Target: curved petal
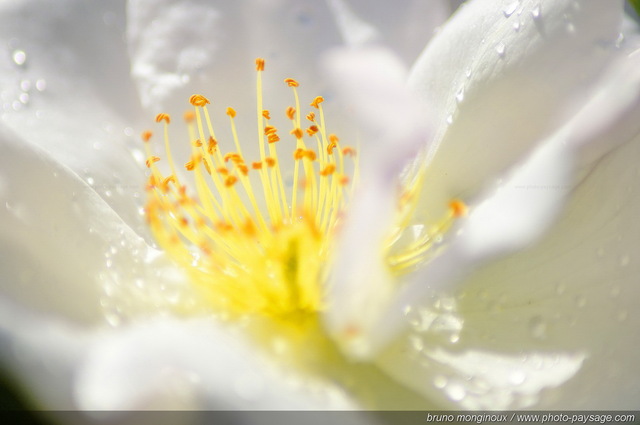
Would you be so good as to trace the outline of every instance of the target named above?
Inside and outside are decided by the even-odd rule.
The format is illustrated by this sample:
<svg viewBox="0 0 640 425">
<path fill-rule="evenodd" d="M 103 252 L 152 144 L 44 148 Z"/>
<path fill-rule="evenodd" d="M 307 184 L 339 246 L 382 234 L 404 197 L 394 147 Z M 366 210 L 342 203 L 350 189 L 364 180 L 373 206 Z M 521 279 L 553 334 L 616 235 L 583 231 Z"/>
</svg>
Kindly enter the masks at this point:
<svg viewBox="0 0 640 425">
<path fill-rule="evenodd" d="M 529 356 L 545 353 L 555 356 L 585 356 L 573 378 L 554 388 L 558 382 L 528 401 L 518 396 L 522 375 L 510 387 L 511 402 L 503 406 L 534 405 L 538 408 L 582 409 L 586 408 L 633 409 L 640 391 L 636 376 L 640 373 L 636 359 L 640 321 L 634 304 L 638 297 L 640 264 L 637 248 L 640 232 L 636 216 L 640 213 L 637 158 L 640 153 L 640 137 L 606 156 L 576 190 L 563 217 L 539 244 L 484 267 L 468 279 L 453 301 L 447 302 L 447 311 L 462 325 L 447 334 L 420 320 L 413 331 L 415 360 L 398 363 L 398 353 L 388 355 L 382 361 L 386 370 L 423 394 L 443 392 L 450 401 L 469 407 L 464 400 L 468 390 L 475 402 L 481 399 L 487 402 L 505 389 L 487 387 L 480 393 L 472 387 L 474 372 L 456 367 L 441 368 L 434 365 L 441 360 L 421 351 L 438 345 L 451 356 L 480 351 L 496 353 L 501 356 Z M 452 381 L 463 384 L 460 398 L 454 397 L 444 388 Z M 399 342 L 395 349 L 406 346 Z M 503 373 L 498 367 L 493 373 Z"/>
<path fill-rule="evenodd" d="M 413 69 L 411 83 L 425 102 L 433 107 L 437 126 L 436 137 L 428 147 L 425 155 L 416 162 L 416 167 L 428 166 L 422 179 L 430 185 L 421 195 L 419 221 L 431 223 L 444 214 L 449 198 L 469 199 L 529 151 L 539 141 L 549 136 L 590 96 L 593 86 L 613 57 L 620 53 L 614 48 L 622 18 L 622 2 L 572 1 L 506 0 L 497 2 L 481 0 L 469 3 L 461 8 L 427 47 Z"/>
<path fill-rule="evenodd" d="M 75 398 L 80 408 L 88 410 L 178 409 L 235 410 L 255 410 L 344 409 L 356 407 L 339 389 L 326 384 L 307 382 L 287 373 L 285 368 L 261 357 L 247 342 L 241 333 L 222 329 L 210 319 L 179 321 L 167 319 L 159 319 L 143 323 L 106 336 L 94 345 L 79 368 L 75 388 Z"/>
<path fill-rule="evenodd" d="M 141 169 L 132 153 L 141 152 L 132 138 L 139 113 L 128 74 L 128 63 L 123 39 L 124 2 L 92 3 L 70 0 L 52 4 L 46 1 L 30 0 L 23 2 L 4 2 L 0 7 L 0 39 L 9 51 L 0 56 L 0 85 L 2 93 L 2 121 L 26 141 L 47 151 L 53 158 L 69 167 L 95 188 L 106 201 L 129 223 L 137 222 L 138 208 L 137 202 L 143 179 Z"/>
<path fill-rule="evenodd" d="M 2 270 L 2 292 L 40 311 L 53 312 L 81 322 L 102 321 L 101 307 L 102 289 L 100 271 L 111 267 L 109 257 L 115 249 L 126 253 L 118 266 L 123 270 L 135 270 L 137 262 L 142 260 L 148 247 L 94 191 L 67 168 L 58 163 L 42 150 L 27 143 L 17 135 L 0 126 L 0 197 L 3 207 L 0 211 L 0 242 Z"/>
</svg>

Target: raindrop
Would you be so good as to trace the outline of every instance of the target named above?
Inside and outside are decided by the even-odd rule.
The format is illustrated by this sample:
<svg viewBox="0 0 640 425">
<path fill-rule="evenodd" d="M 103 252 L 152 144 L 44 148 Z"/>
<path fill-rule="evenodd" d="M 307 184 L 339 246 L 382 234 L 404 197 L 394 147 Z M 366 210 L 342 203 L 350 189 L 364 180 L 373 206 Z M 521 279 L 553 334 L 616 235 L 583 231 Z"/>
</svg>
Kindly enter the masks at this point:
<svg viewBox="0 0 640 425">
<path fill-rule="evenodd" d="M 113 327 L 116 327 L 120 325 L 121 321 L 121 320 L 120 316 L 116 313 L 112 312 L 105 312 L 104 316 L 107 323 Z"/>
<path fill-rule="evenodd" d="M 623 309 L 618 312 L 617 317 L 618 321 L 620 321 L 621 322 L 626 320 L 628 316 L 628 311 Z"/>
<path fill-rule="evenodd" d="M 45 90 L 46 88 L 47 83 L 46 82 L 44 79 L 38 79 L 36 82 L 36 89 L 41 92 Z"/>
<path fill-rule="evenodd" d="M 576 305 L 581 308 L 585 307 L 587 303 L 587 300 L 585 296 L 581 295 L 577 297 L 576 298 Z"/>
<path fill-rule="evenodd" d="M 447 384 L 447 379 L 445 376 L 441 375 L 436 375 L 433 380 L 433 384 L 436 388 L 443 389 Z"/>
<path fill-rule="evenodd" d="M 465 70 L 465 74 L 468 80 L 471 77 L 472 73 L 471 69 L 469 68 L 468 68 Z M 638 173 L 640 174 L 640 169 L 639 167 Z"/>
<path fill-rule="evenodd" d="M 31 81 L 27 80 L 22 80 L 20 83 L 20 89 L 23 91 L 27 92 L 31 90 Z"/>
<path fill-rule="evenodd" d="M 446 121 L 448 125 L 449 123 L 449 125 L 453 123 L 453 115 L 451 114 L 447 116 Z"/>
<path fill-rule="evenodd" d="M 541 7 L 539 4 L 531 11 L 531 15 L 535 21 L 536 20 L 539 19 L 541 15 Z"/>
<path fill-rule="evenodd" d="M 21 93 L 19 96 L 19 101 L 23 104 L 25 105 L 29 103 L 30 98 L 28 93 Z"/>
<path fill-rule="evenodd" d="M 620 259 L 619 264 L 621 265 L 619 266 L 625 267 L 629 264 L 630 260 L 630 259 L 629 255 L 623 255 Z"/>
<path fill-rule="evenodd" d="M 520 385 L 524 383 L 526 379 L 526 375 L 523 371 L 519 370 L 512 372 L 509 378 L 510 382 L 514 385 Z"/>
<path fill-rule="evenodd" d="M 460 103 L 464 100 L 465 93 L 464 91 L 464 87 L 460 87 L 460 88 L 456 94 L 455 97 L 457 102 Z"/>
<path fill-rule="evenodd" d="M 420 336 L 411 335 L 413 336 L 410 336 L 410 342 L 411 346 L 415 351 L 420 352 L 424 349 L 424 344 Z"/>
<path fill-rule="evenodd" d="M 14 50 L 12 54 L 12 58 L 15 64 L 19 66 L 23 66 L 26 62 L 27 57 L 25 52 L 22 50 Z"/>
<path fill-rule="evenodd" d="M 506 18 L 510 17 L 516 10 L 519 5 L 519 1 L 516 0 L 509 4 L 503 9 L 503 13 Z"/>
<path fill-rule="evenodd" d="M 15 100 L 17 101 L 12 102 L 12 109 L 15 111 L 20 111 L 23 107 L 23 103 L 19 102 L 21 101 Z"/>
<path fill-rule="evenodd" d="M 505 44 L 501 42 L 497 44 L 495 49 L 498 54 L 498 56 L 502 58 L 503 57 L 505 56 L 506 48 Z"/>
<path fill-rule="evenodd" d="M 105 190 L 104 195 L 108 198 L 112 196 L 113 194 L 111 190 Z"/>
<path fill-rule="evenodd" d="M 537 340 L 542 340 L 547 338 L 547 325 L 544 320 L 541 316 L 534 316 L 529 322 L 529 330 L 532 337 Z"/>
<path fill-rule="evenodd" d="M 447 388 L 447 392 L 449 397 L 452 401 L 458 402 L 463 400 L 466 396 L 466 390 L 461 384 L 455 383 L 451 385 L 450 384 Z"/>
<path fill-rule="evenodd" d="M 453 334 L 451 334 L 449 338 L 450 343 L 454 344 L 460 341 L 460 335 L 456 333 Z"/>
<path fill-rule="evenodd" d="M 95 182 L 94 178 L 90 177 L 86 177 L 88 178 L 86 180 L 89 185 L 92 186 L 96 183 Z"/>
</svg>

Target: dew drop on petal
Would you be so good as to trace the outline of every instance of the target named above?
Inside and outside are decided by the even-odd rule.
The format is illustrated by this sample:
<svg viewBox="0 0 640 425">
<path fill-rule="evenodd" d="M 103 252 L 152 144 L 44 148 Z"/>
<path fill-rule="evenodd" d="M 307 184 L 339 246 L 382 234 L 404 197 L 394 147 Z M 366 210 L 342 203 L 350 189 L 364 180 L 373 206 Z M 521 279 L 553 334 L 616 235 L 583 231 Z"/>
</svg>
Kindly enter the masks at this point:
<svg viewBox="0 0 640 425">
<path fill-rule="evenodd" d="M 535 316 L 530 319 L 529 324 L 529 330 L 532 337 L 537 340 L 542 340 L 547 338 L 547 332 L 548 328 L 546 323 L 541 316 Z"/>
<path fill-rule="evenodd" d="M 46 80 L 42 79 L 38 79 L 36 82 L 36 89 L 41 92 L 45 90 L 47 85 Z"/>
<path fill-rule="evenodd" d="M 506 18 L 510 17 L 516 10 L 517 9 L 519 5 L 519 1 L 517 0 L 510 3 L 503 9 L 503 13 Z"/>
<path fill-rule="evenodd" d="M 625 321 L 627 319 L 628 315 L 628 311 L 623 309 L 624 310 L 620 310 L 617 314 L 617 320 L 621 322 Z"/>
<path fill-rule="evenodd" d="M 465 93 L 464 91 L 464 87 L 460 87 L 455 96 L 457 102 L 460 103 L 464 100 Z"/>
<path fill-rule="evenodd" d="M 441 389 L 445 388 L 447 384 L 448 380 L 447 379 L 444 375 L 436 375 L 433 380 L 433 384 L 436 388 Z"/>
<path fill-rule="evenodd" d="M 520 31 L 521 25 L 520 21 L 516 21 L 513 23 L 513 27 L 516 32 Z"/>
<path fill-rule="evenodd" d="M 18 50 L 14 50 L 12 54 L 12 58 L 15 64 L 19 66 L 23 66 L 26 62 L 27 58 L 26 53 L 22 50 L 16 49 Z"/>
<path fill-rule="evenodd" d="M 449 123 L 449 125 L 453 123 L 453 115 L 451 114 L 447 116 L 446 121 L 448 125 Z"/>
<path fill-rule="evenodd" d="M 447 394 L 451 400 L 455 402 L 459 402 L 463 400 L 466 396 L 466 390 L 461 384 L 457 383 L 452 383 L 446 387 Z"/>
<path fill-rule="evenodd" d="M 31 85 L 32 87 L 31 81 L 25 79 L 20 82 L 20 89 L 25 92 L 27 92 L 31 90 Z"/>
<path fill-rule="evenodd" d="M 618 285 L 614 285 L 611 289 L 610 294 L 612 298 L 615 298 L 619 296 L 621 291 L 619 286 Z"/>
<path fill-rule="evenodd" d="M 509 377 L 509 381 L 514 385 L 520 385 L 524 383 L 526 379 L 526 374 L 521 370 L 516 370 L 511 373 Z"/>
<path fill-rule="evenodd" d="M 629 255 L 624 255 L 622 256 L 621 257 L 619 263 L 621 267 L 625 267 L 629 264 L 630 260 L 630 259 Z"/>
<path fill-rule="evenodd" d="M 541 7 L 538 3 L 538 5 L 532 9 L 531 14 L 532 18 L 535 20 L 539 19 L 541 16 Z"/>
<path fill-rule="evenodd" d="M 582 308 L 586 306 L 587 302 L 587 300 L 585 296 L 583 295 L 579 295 L 581 296 L 576 297 L 576 305 L 580 308 Z"/>
<path fill-rule="evenodd" d="M 498 54 L 499 57 L 501 58 L 505 56 L 506 51 L 506 47 L 504 43 L 501 42 L 496 45 L 495 49 Z"/>
<path fill-rule="evenodd" d="M 603 258 L 605 254 L 605 251 L 603 247 L 599 247 L 596 252 L 597 257 L 599 258 Z"/>
<path fill-rule="evenodd" d="M 21 93 L 18 98 L 21 103 L 25 105 L 29 103 L 30 97 L 28 93 Z"/>
</svg>

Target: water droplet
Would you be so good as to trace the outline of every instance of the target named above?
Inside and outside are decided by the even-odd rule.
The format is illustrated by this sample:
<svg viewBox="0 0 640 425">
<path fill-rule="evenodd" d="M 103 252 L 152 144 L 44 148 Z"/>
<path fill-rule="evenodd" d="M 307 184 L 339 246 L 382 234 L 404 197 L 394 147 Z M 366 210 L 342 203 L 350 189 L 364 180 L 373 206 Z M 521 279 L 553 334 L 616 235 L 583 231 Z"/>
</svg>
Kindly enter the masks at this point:
<svg viewBox="0 0 640 425">
<path fill-rule="evenodd" d="M 415 335 L 411 335 L 409 338 L 411 346 L 415 351 L 420 352 L 424 349 L 424 343 L 421 337 Z"/>
<path fill-rule="evenodd" d="M 535 20 L 539 19 L 541 16 L 541 5 L 538 4 L 537 6 L 532 9 L 531 14 L 532 18 Z"/>
<path fill-rule="evenodd" d="M 452 334 L 451 334 L 449 338 L 450 343 L 455 344 L 460 341 L 460 335 L 456 333 Z"/>
<path fill-rule="evenodd" d="M 446 386 L 448 381 L 446 377 L 443 375 L 436 375 L 433 380 L 433 385 L 437 388 L 442 389 Z"/>
<path fill-rule="evenodd" d="M 460 384 L 458 383 L 453 383 L 448 386 L 446 391 L 449 397 L 452 401 L 458 402 L 463 400 L 466 396 L 466 391 L 464 387 Z"/>
<path fill-rule="evenodd" d="M 28 93 L 21 93 L 19 96 L 19 101 L 23 104 L 25 105 L 29 103 L 30 97 Z"/>
<path fill-rule="evenodd" d="M 520 30 L 521 26 L 521 22 L 517 20 L 517 21 L 514 22 L 513 25 L 514 30 L 517 32 Z"/>
<path fill-rule="evenodd" d="M 26 62 L 27 57 L 25 52 L 22 50 L 17 49 L 19 50 L 14 50 L 12 54 L 12 58 L 15 64 L 19 66 L 23 66 Z"/>
<path fill-rule="evenodd" d="M 612 287 L 610 293 L 611 297 L 614 298 L 618 297 L 620 294 L 621 290 L 619 286 L 616 285 Z"/>
<path fill-rule="evenodd" d="M 577 297 L 576 298 L 576 305 L 580 308 L 582 308 L 586 306 L 587 302 L 587 300 L 585 296 L 581 295 Z"/>
<path fill-rule="evenodd" d="M 92 186 L 96 183 L 95 182 L 94 178 L 90 177 L 87 177 L 86 180 L 89 185 Z"/>
<path fill-rule="evenodd" d="M 464 91 L 464 87 L 460 87 L 460 88 L 456 94 L 456 96 L 455 97 L 457 102 L 460 103 L 464 100 L 465 93 Z"/>
<path fill-rule="evenodd" d="M 529 324 L 529 330 L 533 338 L 537 340 L 542 340 L 547 338 L 547 332 L 548 328 L 546 323 L 541 316 L 535 316 L 530 319 Z"/>
<path fill-rule="evenodd" d="M 617 320 L 621 322 L 626 320 L 628 316 L 628 311 L 623 309 L 624 310 L 620 310 L 617 314 Z"/>
<path fill-rule="evenodd" d="M 503 9 L 503 13 L 506 18 L 510 17 L 516 10 L 517 9 L 519 5 L 519 1 L 516 0 L 509 4 Z"/>
<path fill-rule="evenodd" d="M 36 89 L 41 92 L 45 90 L 47 85 L 45 80 L 43 79 L 38 79 L 36 82 Z"/>
<path fill-rule="evenodd" d="M 630 259 L 629 255 L 624 255 L 622 256 L 621 257 L 619 263 L 621 267 L 625 267 L 629 264 L 630 260 Z"/>
<path fill-rule="evenodd" d="M 506 47 L 504 43 L 501 42 L 496 45 L 495 49 L 498 54 L 499 57 L 504 57 L 506 52 Z"/>
<path fill-rule="evenodd" d="M 472 73 L 471 69 L 469 68 L 468 67 L 465 71 L 465 75 L 468 80 L 471 77 Z M 640 174 L 640 167 L 638 170 L 638 174 Z"/>
<path fill-rule="evenodd" d="M 569 34 L 574 34 L 576 31 L 575 25 L 572 23 L 567 23 L 566 25 L 566 29 Z"/>
<path fill-rule="evenodd" d="M 524 383 L 526 379 L 526 375 L 523 371 L 519 370 L 515 370 L 517 371 L 512 372 L 509 377 L 510 382 L 514 385 L 520 385 Z"/>
<path fill-rule="evenodd" d="M 447 116 L 446 121 L 448 125 L 449 123 L 449 125 L 453 123 L 453 115 L 451 114 Z"/>
<path fill-rule="evenodd" d="M 20 89 L 25 92 L 27 92 L 31 90 L 31 81 L 29 80 L 22 80 L 20 83 Z"/>
<path fill-rule="evenodd" d="M 620 48 L 624 42 L 625 38 L 623 33 L 619 33 L 614 44 L 616 48 Z"/>
<path fill-rule="evenodd" d="M 559 283 L 556 288 L 556 291 L 557 295 L 561 295 L 565 293 L 566 289 L 566 285 L 562 283 Z"/>
<path fill-rule="evenodd" d="M 23 109 L 24 104 L 17 100 L 13 102 L 12 102 L 11 106 L 14 111 L 19 111 Z"/>
<path fill-rule="evenodd" d="M 597 257 L 599 258 L 603 258 L 605 254 L 605 251 L 603 247 L 599 247 L 596 252 Z"/>
</svg>

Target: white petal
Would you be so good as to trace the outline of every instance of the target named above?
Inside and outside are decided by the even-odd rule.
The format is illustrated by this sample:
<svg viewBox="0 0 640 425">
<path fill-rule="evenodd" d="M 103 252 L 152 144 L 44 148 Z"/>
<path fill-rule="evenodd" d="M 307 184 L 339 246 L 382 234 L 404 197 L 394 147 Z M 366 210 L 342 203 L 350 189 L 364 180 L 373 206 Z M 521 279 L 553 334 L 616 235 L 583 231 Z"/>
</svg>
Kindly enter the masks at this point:
<svg viewBox="0 0 640 425">
<path fill-rule="evenodd" d="M 514 352 L 529 356 L 539 353 L 555 353 L 561 357 L 585 355 L 582 365 L 572 378 L 557 388 L 544 391 L 529 400 L 518 396 L 519 384 L 515 383 L 509 391 L 515 404 L 526 403 L 537 408 L 585 409 L 634 409 L 639 393 L 637 351 L 639 340 L 640 317 L 635 313 L 639 287 L 640 259 L 637 248 L 640 232 L 637 218 L 640 213 L 637 158 L 640 154 L 640 138 L 619 148 L 605 157 L 576 190 L 562 219 L 539 244 L 485 267 L 470 277 L 439 317 L 451 315 L 462 325 L 452 331 L 418 323 L 411 333 L 427 351 L 438 345 L 455 357 L 460 352 L 493 352 L 500 356 L 513 356 Z M 384 362 L 386 370 L 423 394 L 432 394 L 438 386 L 450 400 L 465 406 L 464 400 L 454 400 L 441 384 L 442 367 L 419 360 L 390 355 Z M 478 395 L 487 403 L 503 390 L 487 387 L 481 395 L 476 390 L 472 397 L 479 403 Z M 469 378 L 468 370 L 457 367 L 445 370 L 444 375 L 460 383 L 459 377 Z M 411 379 L 407 371 L 416 376 L 423 363 L 428 371 L 421 378 Z M 473 393 L 473 379 L 462 387 Z M 439 358 L 449 365 L 465 363 Z M 504 373 L 499 366 L 493 373 Z"/>
<path fill-rule="evenodd" d="M 138 111 L 137 100 L 128 76 L 129 69 L 123 37 L 124 2 L 97 3 L 89 6 L 84 1 L 68 1 L 55 5 L 45 2 L 32 0 L 23 2 L 4 2 L 0 9 L 0 37 L 6 53 L 0 56 L 0 89 L 2 93 L 2 122 L 28 142 L 46 150 L 56 160 L 68 166 L 86 181 L 92 183 L 101 196 L 129 223 L 136 222 L 138 205 L 135 197 L 141 190 L 143 178 L 141 169 L 131 151 L 140 152 L 140 141 L 134 139 Z"/>
<path fill-rule="evenodd" d="M 108 335 L 95 345 L 80 367 L 75 388 L 75 396 L 80 408 L 90 410 L 164 409 L 254 410 L 342 409 L 355 407 L 340 390 L 326 384 L 317 386 L 285 371 L 284 365 L 275 365 L 250 346 L 240 333 L 222 329 L 209 319 L 197 319 L 186 321 L 160 319 L 145 323 Z"/>
<path fill-rule="evenodd" d="M 547 137 L 591 95 L 592 88 L 613 56 L 618 54 L 614 47 L 622 17 L 622 1 L 604 2 L 545 1 L 533 0 L 516 1 L 506 0 L 497 2 L 480 0 L 464 5 L 432 41 L 414 67 L 410 83 L 425 101 L 433 107 L 437 129 L 435 139 L 427 148 L 426 158 L 421 158 L 418 166 L 429 164 L 424 181 L 431 182 L 421 201 L 424 222 L 433 222 L 443 214 L 449 199 L 459 197 L 466 200 L 529 151 L 540 140 Z"/>
<path fill-rule="evenodd" d="M 38 310 L 56 313 L 82 322 L 93 322 L 102 320 L 100 302 L 102 290 L 98 272 L 107 270 L 109 252 L 116 248 L 126 253 L 118 267 L 127 270 L 135 268 L 135 262 L 143 259 L 147 246 L 94 191 L 67 168 L 58 164 L 44 151 L 27 143 L 7 129 L 0 127 L 0 196 L 2 207 L 0 211 L 0 240 L 2 269 L 2 292 Z"/>
<path fill-rule="evenodd" d="M 384 264 L 383 244 L 395 215 L 399 173 L 416 153 L 429 133 L 428 123 L 424 121 L 421 106 L 411 95 L 405 87 L 405 70 L 400 61 L 388 51 L 378 48 L 337 50 L 327 56 L 325 61 L 328 71 L 356 120 L 360 123 L 363 130 L 363 143 L 359 153 L 360 161 L 360 182 L 340 236 L 339 248 L 335 258 L 332 280 L 327 298 L 329 307 L 325 319 L 329 330 L 350 354 L 358 355 L 369 350 L 362 336 L 374 331 L 371 327 L 393 289 L 393 281 Z"/>
</svg>

